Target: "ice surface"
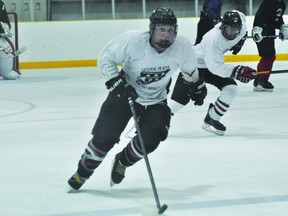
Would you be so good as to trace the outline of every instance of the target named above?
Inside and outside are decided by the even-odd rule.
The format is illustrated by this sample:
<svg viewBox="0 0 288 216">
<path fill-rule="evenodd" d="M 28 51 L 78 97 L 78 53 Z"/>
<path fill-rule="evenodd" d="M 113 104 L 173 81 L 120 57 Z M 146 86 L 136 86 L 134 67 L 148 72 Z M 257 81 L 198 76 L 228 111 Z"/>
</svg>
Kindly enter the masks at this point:
<svg viewBox="0 0 288 216">
<path fill-rule="evenodd" d="M 144 160 L 127 169 L 125 180 L 119 185 L 110 188 L 109 183 L 111 163 L 114 155 L 124 147 L 130 140 L 123 135 L 119 145 L 115 146 L 92 176 L 78 193 L 66 193 L 68 179 L 76 171 L 77 163 L 91 136 L 90 132 L 97 117 L 101 105 L 108 93 L 104 85 L 105 80 L 100 78 L 95 68 L 74 68 L 76 69 L 23 70 L 21 79 L 14 81 L 0 80 L 0 156 L 0 215 L 43 216 L 136 216 L 141 215 L 141 209 L 156 207 L 154 198 Z M 270 78 L 275 87 L 274 93 L 264 92 L 252 92 L 252 82 L 248 84 L 239 84 L 239 94 L 221 121 L 227 128 L 225 136 L 219 136 L 206 132 L 201 128 L 209 103 L 215 101 L 219 93 L 216 88 L 208 86 L 208 95 L 203 106 L 195 107 L 191 102 L 172 118 L 169 136 L 149 158 L 157 188 L 161 204 L 167 204 L 168 208 L 163 215 L 170 216 L 286 216 L 288 211 L 288 114 L 288 74 L 275 74 Z M 276 62 L 273 69 L 287 69 L 287 62 Z M 256 63 L 249 63 L 255 67 Z M 129 124 L 128 131 L 133 123 Z"/>
</svg>

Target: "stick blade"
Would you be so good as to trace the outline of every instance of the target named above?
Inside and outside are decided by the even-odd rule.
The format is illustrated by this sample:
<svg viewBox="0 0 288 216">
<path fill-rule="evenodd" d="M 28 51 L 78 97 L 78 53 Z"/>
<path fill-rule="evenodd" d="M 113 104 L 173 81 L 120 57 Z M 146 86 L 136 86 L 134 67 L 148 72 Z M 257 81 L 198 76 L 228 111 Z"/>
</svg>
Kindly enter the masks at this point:
<svg viewBox="0 0 288 216">
<path fill-rule="evenodd" d="M 160 215 L 164 213 L 168 207 L 165 203 L 164 205 L 162 205 L 159 209 L 158 214 Z"/>
</svg>

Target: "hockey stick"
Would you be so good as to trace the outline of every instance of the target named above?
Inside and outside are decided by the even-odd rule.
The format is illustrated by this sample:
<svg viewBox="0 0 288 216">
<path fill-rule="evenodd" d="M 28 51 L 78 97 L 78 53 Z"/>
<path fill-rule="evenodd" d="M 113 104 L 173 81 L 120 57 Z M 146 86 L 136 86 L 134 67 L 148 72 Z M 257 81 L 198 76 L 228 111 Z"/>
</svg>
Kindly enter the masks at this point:
<svg viewBox="0 0 288 216">
<path fill-rule="evenodd" d="M 261 37 L 266 38 L 279 38 L 277 37 L 281 38 L 283 36 L 281 35 L 269 35 L 265 36 L 265 35 Z M 252 38 L 253 40 L 253 36 L 247 36 L 247 38 Z"/>
<path fill-rule="evenodd" d="M 261 75 L 266 74 L 270 74 L 268 73 L 273 74 L 288 73 L 288 72 L 287 68 L 286 70 L 281 70 L 267 71 L 260 71 L 256 72 L 256 75 L 260 75 L 263 74 Z"/>
<path fill-rule="evenodd" d="M 164 212 L 164 211 L 169 207 L 165 204 L 161 206 L 160 203 L 156 187 L 152 172 L 151 168 L 147 154 L 142 137 L 142 136 L 137 119 L 136 111 L 135 110 L 134 103 L 131 97 L 129 97 L 128 100 L 133 117 L 135 126 L 137 131 L 140 144 L 142 150 L 146 165 L 149 176 L 153 191 L 155 200 L 156 201 L 156 205 L 158 209 L 158 214 L 163 214 Z"/>
<path fill-rule="evenodd" d="M 4 47 L 0 45 L 0 51 L 4 52 L 6 54 L 8 58 L 13 58 L 18 56 L 27 50 L 27 48 L 25 47 L 23 47 L 13 52 L 14 51 L 10 51 L 8 50 Z"/>
</svg>

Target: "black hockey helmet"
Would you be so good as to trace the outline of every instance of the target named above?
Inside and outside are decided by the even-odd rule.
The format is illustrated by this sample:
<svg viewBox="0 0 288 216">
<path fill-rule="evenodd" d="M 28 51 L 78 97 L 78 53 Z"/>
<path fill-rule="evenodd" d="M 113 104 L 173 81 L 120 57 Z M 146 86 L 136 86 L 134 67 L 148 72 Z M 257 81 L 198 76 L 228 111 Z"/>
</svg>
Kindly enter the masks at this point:
<svg viewBox="0 0 288 216">
<path fill-rule="evenodd" d="M 160 8 L 156 8 L 152 13 L 150 17 L 150 23 L 149 27 L 150 35 L 152 39 L 159 47 L 163 48 L 167 48 L 172 45 L 177 35 L 178 27 L 177 23 L 177 19 L 172 9 L 167 7 L 164 7 Z M 157 39 L 155 36 L 155 29 L 157 25 L 169 26 L 173 27 L 174 31 L 174 38 L 171 40 L 165 40 Z"/>
<path fill-rule="evenodd" d="M 242 21 L 238 12 L 236 11 L 228 11 L 224 13 L 223 19 L 220 27 L 222 35 L 226 38 L 226 39 L 231 40 L 235 39 L 239 34 L 241 30 L 242 26 Z M 227 32 L 230 31 L 226 28 L 229 27 L 233 30 L 231 32 Z"/>
<path fill-rule="evenodd" d="M 156 8 L 152 13 L 150 17 L 150 23 L 149 27 L 150 29 L 150 33 L 152 36 L 156 25 L 163 25 L 174 26 L 174 31 L 176 36 L 177 32 L 177 19 L 172 9 L 167 7 L 163 7 L 161 8 Z"/>
</svg>

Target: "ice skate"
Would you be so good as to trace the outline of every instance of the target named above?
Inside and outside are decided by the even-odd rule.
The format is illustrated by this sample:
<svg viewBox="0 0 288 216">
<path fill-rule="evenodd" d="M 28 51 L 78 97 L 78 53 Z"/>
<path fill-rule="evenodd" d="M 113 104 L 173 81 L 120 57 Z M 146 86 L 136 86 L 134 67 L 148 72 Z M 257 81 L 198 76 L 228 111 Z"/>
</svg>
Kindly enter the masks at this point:
<svg viewBox="0 0 288 216">
<path fill-rule="evenodd" d="M 204 120 L 204 125 L 203 123 L 202 129 L 206 130 L 207 131 L 218 135 L 223 136 L 226 130 L 226 128 L 223 124 L 218 121 L 212 119 L 209 114 L 209 110 L 213 107 L 213 104 L 210 104 L 207 115 L 206 116 Z"/>
<path fill-rule="evenodd" d="M 115 157 L 114 161 L 113 161 L 111 174 L 110 185 L 111 187 L 117 184 L 121 183 L 125 176 L 125 174 L 126 166 L 122 165 L 120 161 L 119 162 L 120 154 L 122 153 L 118 153 Z"/>
<path fill-rule="evenodd" d="M 253 90 L 258 92 L 260 91 L 273 92 L 274 87 L 271 82 L 267 81 L 264 81 L 257 77 L 256 78 L 254 81 L 254 85 L 253 83 L 254 87 Z"/>
<path fill-rule="evenodd" d="M 68 192 L 73 192 L 78 191 L 83 184 L 84 184 L 87 179 L 87 178 L 82 177 L 77 173 L 75 173 L 68 181 L 68 183 L 70 187 L 70 189 L 68 189 Z"/>
</svg>

